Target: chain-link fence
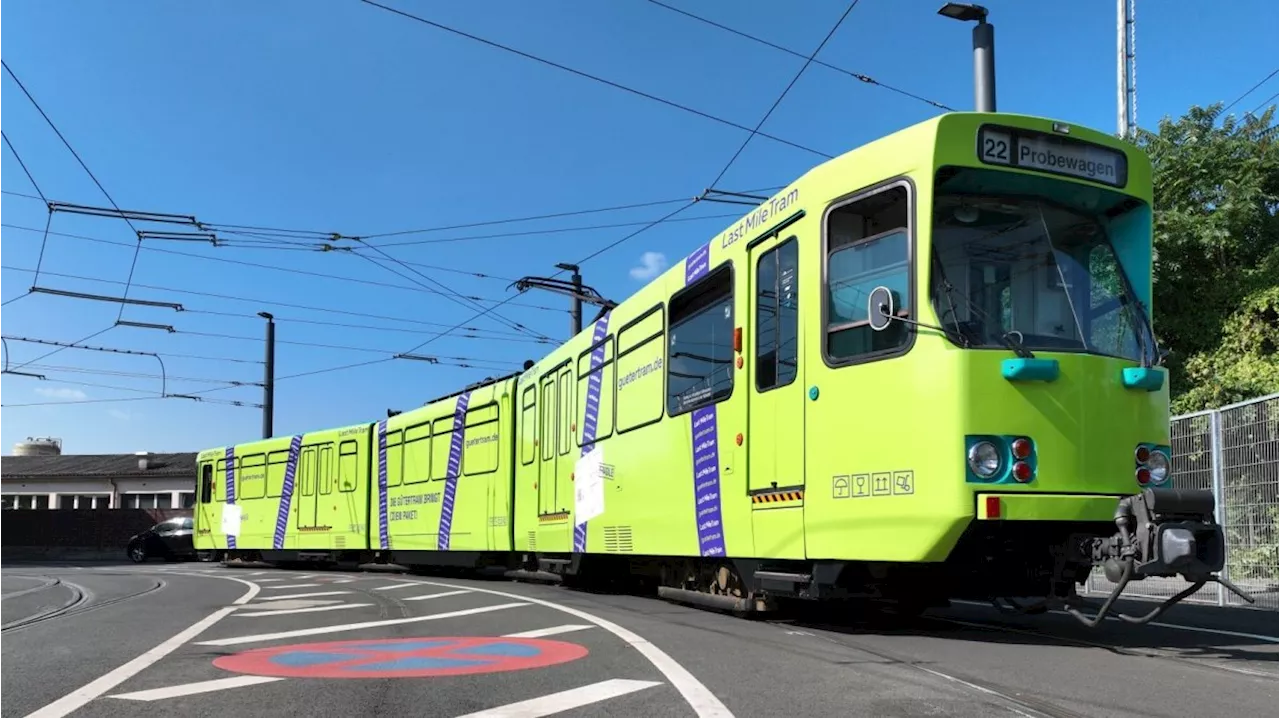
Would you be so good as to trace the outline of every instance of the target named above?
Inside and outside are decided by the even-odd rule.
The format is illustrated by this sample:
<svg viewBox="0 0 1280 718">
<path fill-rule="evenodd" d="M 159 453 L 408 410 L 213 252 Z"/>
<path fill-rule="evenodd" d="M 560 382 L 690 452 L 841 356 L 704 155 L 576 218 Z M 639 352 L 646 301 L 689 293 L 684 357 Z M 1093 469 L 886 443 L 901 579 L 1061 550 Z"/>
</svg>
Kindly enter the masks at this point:
<svg viewBox="0 0 1280 718">
<path fill-rule="evenodd" d="M 1280 428 L 1280 395 L 1273 395 L 1216 409 L 1175 417 L 1171 420 L 1172 487 L 1213 490 L 1218 522 L 1225 528 L 1228 560 L 1223 575 L 1256 599 L 1255 607 L 1278 610 L 1277 591 L 1280 580 L 1280 507 L 1278 503 Z M 1164 599 L 1180 591 L 1187 585 L 1183 579 L 1150 578 L 1127 586 L 1124 597 Z M 1250 605 L 1220 585 L 1209 584 L 1185 600 L 1227 606 Z M 1098 570 L 1092 574 L 1084 589 L 1089 593 L 1107 594 L 1115 587 Z"/>
</svg>

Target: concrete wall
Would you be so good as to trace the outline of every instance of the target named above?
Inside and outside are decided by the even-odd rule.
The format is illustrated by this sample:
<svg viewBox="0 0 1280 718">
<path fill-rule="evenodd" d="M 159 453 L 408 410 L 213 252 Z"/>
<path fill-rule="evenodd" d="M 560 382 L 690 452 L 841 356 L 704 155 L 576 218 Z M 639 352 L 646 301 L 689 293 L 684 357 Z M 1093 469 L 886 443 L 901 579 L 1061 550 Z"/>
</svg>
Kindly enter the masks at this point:
<svg viewBox="0 0 1280 718">
<path fill-rule="evenodd" d="M 6 559 L 17 559 L 74 554 L 95 555 L 124 558 L 129 537 L 169 518 L 191 516 L 192 509 L 95 509 L 63 510 L 52 509 L 36 511 L 13 510 L 5 511 L 0 526 L 0 546 Z"/>
</svg>

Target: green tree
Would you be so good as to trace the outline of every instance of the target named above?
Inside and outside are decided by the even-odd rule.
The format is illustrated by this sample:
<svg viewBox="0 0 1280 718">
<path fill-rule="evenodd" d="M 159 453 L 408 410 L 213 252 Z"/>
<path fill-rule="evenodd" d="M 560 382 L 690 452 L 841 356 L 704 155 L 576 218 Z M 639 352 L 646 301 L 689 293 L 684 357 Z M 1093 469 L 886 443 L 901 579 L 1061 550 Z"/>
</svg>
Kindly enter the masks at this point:
<svg viewBox="0 0 1280 718">
<path fill-rule="evenodd" d="M 1157 131 L 1140 131 L 1135 140 L 1148 154 L 1154 166 L 1154 321 L 1158 340 L 1172 352 L 1168 360 L 1172 408 L 1177 413 L 1209 408 L 1278 391 L 1277 309 L 1280 302 L 1277 214 L 1278 171 L 1276 132 L 1271 126 L 1274 107 L 1261 116 L 1221 117 L 1221 103 L 1206 108 L 1192 107 L 1182 118 L 1161 120 Z"/>
</svg>

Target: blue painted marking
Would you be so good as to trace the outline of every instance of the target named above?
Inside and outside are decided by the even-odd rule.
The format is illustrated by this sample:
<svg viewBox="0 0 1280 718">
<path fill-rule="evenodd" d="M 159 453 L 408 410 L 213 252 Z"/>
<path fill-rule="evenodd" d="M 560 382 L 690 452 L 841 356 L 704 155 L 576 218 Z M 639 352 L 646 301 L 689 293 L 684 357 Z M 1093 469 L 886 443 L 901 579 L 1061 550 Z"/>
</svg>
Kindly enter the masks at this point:
<svg viewBox="0 0 1280 718">
<path fill-rule="evenodd" d="M 295 435 L 291 441 L 286 466 L 285 474 L 278 511 L 273 539 L 273 549 L 283 549 L 286 535 L 291 502 L 294 491 L 297 466 L 303 438 L 302 435 Z"/>
<path fill-rule="evenodd" d="M 537 647 L 521 644 L 499 643 L 485 646 L 478 646 L 456 650 L 460 654 L 473 654 L 516 657 L 529 657 L 538 655 L 542 652 Z"/>
<path fill-rule="evenodd" d="M 311 666 L 329 663 L 336 663 L 368 657 L 362 653 L 339 653 L 319 651 L 297 651 L 278 654 L 270 658 L 271 662 L 282 665 L 293 666 Z"/>
<path fill-rule="evenodd" d="M 600 344 L 593 351 L 590 358 L 589 375 L 583 426 L 583 443 L 580 454 L 584 456 L 594 449 L 597 432 L 602 386 L 602 372 L 596 370 L 603 365 L 607 345 L 601 343 L 607 334 L 607 329 L 611 312 L 606 312 L 595 324 L 593 331 L 593 344 Z M 573 543 L 573 550 L 580 553 L 586 551 L 588 522 L 583 522 L 574 526 Z"/>
<path fill-rule="evenodd" d="M 727 553 L 722 521 L 720 454 L 718 448 L 718 415 L 716 403 L 693 410 L 690 415 L 693 477 L 695 500 L 694 511 L 700 556 L 723 556 Z M 711 244 L 709 242 L 686 258 L 686 285 L 692 285 L 710 272 L 709 257 Z"/>
<path fill-rule="evenodd" d="M 450 550 L 452 520 L 455 507 L 457 484 L 461 471 L 465 434 L 465 418 L 469 406 L 470 392 L 465 392 L 457 399 L 446 469 L 446 480 L 442 498 L 437 541 L 437 550 Z"/>
<path fill-rule="evenodd" d="M 227 505 L 235 505 L 234 460 L 234 447 L 226 447 L 224 456 L 225 462 L 225 479 L 226 501 Z M 227 535 L 227 544 L 229 550 L 236 550 L 236 540 L 235 536 Z"/>
<path fill-rule="evenodd" d="M 380 420 L 377 425 L 378 457 L 378 474 L 377 478 L 378 496 L 379 546 L 382 550 L 389 550 L 389 538 L 387 504 L 387 420 Z"/>
<path fill-rule="evenodd" d="M 490 661 L 418 657 L 411 656 L 391 661 L 362 664 L 355 669 L 363 672 L 381 670 L 393 671 L 398 670 L 465 667 L 490 663 Z"/>
</svg>

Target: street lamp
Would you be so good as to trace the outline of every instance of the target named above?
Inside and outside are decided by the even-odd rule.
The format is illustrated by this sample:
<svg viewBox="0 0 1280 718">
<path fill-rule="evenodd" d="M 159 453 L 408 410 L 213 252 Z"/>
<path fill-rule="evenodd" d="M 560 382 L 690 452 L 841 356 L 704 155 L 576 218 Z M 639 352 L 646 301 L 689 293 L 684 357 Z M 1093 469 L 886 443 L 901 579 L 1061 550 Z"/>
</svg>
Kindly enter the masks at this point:
<svg viewBox="0 0 1280 718">
<path fill-rule="evenodd" d="M 996 104 L 994 26 L 987 22 L 988 10 L 983 6 L 967 3 L 949 2 L 939 9 L 938 14 L 960 21 L 977 23 L 973 30 L 974 76 L 974 87 L 975 109 L 980 112 L 996 112 Z"/>
</svg>

